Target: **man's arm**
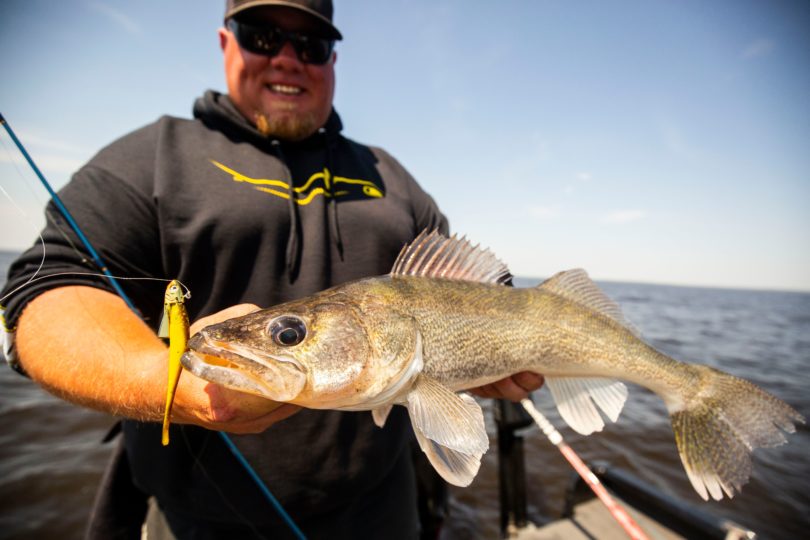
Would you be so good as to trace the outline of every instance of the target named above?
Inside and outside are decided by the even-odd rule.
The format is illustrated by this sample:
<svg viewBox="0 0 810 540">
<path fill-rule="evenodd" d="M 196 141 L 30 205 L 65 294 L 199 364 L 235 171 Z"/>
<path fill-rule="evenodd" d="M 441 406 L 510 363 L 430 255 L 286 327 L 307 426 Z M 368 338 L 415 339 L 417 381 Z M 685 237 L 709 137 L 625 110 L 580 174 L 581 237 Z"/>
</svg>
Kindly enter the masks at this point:
<svg viewBox="0 0 810 540">
<path fill-rule="evenodd" d="M 161 422 L 166 391 L 168 351 L 164 343 L 116 295 L 96 288 L 80 286 L 66 286 L 50 290 L 38 296 L 27 305 L 18 321 L 16 335 L 16 347 L 20 363 L 32 379 L 54 394 L 68 401 L 115 415 L 146 421 Z M 196 424 L 211 429 L 242 433 L 260 432 L 299 409 L 293 405 L 283 405 L 206 382 L 188 373 L 181 376 L 174 404 L 172 418 L 174 422 Z"/>
</svg>

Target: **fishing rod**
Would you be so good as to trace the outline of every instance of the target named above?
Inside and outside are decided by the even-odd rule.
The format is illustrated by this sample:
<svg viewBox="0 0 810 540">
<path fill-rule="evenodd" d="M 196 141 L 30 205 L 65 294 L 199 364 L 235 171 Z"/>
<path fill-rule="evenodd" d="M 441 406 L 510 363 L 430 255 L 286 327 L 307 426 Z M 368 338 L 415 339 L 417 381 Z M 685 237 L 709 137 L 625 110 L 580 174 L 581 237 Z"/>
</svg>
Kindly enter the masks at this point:
<svg viewBox="0 0 810 540">
<path fill-rule="evenodd" d="M 607 508 L 611 514 L 633 540 L 650 540 L 634 519 L 628 514 L 626 510 L 613 499 L 597 477 L 587 466 L 569 445 L 564 440 L 562 436 L 550 422 L 534 405 L 530 399 L 526 398 L 520 401 L 524 408 L 540 428 L 552 444 L 554 444 Z"/>
<path fill-rule="evenodd" d="M 65 218 L 73 231 L 77 235 L 95 263 L 114 288 L 118 294 L 135 314 L 141 318 L 141 314 L 129 297 L 121 287 L 116 279 L 110 272 L 105 264 L 51 185 L 37 166 L 1 112 L 0 121 L 14 143 L 49 194 L 60 212 Z M 305 536 L 266 485 L 230 437 L 225 432 L 217 431 L 226 445 L 280 516 L 285 523 L 299 540 L 306 540 Z"/>
</svg>

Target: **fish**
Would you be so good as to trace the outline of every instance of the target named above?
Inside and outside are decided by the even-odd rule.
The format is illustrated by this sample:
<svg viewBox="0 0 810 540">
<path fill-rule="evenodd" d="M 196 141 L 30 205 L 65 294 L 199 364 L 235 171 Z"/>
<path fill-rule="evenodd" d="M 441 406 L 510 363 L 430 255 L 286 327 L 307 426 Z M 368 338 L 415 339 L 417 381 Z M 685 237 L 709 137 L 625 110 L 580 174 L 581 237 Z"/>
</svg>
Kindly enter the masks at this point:
<svg viewBox="0 0 810 540">
<path fill-rule="evenodd" d="M 167 286 L 164 297 L 164 311 L 158 332 L 159 337 L 169 339 L 168 377 L 163 419 L 161 441 L 163 446 L 169 445 L 169 436 L 170 414 L 177 387 L 182 370 L 181 356 L 185 353 L 189 339 L 189 320 L 185 305 L 185 300 L 190 297 L 190 293 L 184 293 L 181 284 L 178 280 L 172 280 Z"/>
<path fill-rule="evenodd" d="M 424 231 L 401 251 L 390 273 L 342 284 L 312 295 L 208 326 L 192 338 L 182 360 L 184 367 L 202 379 L 273 400 L 315 409 L 371 411 L 374 422 L 382 428 L 393 406 L 405 406 L 417 441 L 438 473 L 452 485 L 470 485 L 489 446 L 481 407 L 466 391 L 526 370 L 543 375 L 562 419 L 583 436 L 603 430 L 606 419 L 616 423 L 629 394 L 623 380 L 646 387 L 662 398 L 669 413 L 680 457 L 693 488 L 705 500 L 734 496 L 749 479 L 753 448 L 779 446 L 804 418 L 789 405 L 751 383 L 707 366 L 681 362 L 665 355 L 644 341 L 613 301 L 598 288 L 581 268 L 560 272 L 534 288 L 512 288 L 510 270 L 490 251 L 471 244 L 467 239 Z"/>
</svg>

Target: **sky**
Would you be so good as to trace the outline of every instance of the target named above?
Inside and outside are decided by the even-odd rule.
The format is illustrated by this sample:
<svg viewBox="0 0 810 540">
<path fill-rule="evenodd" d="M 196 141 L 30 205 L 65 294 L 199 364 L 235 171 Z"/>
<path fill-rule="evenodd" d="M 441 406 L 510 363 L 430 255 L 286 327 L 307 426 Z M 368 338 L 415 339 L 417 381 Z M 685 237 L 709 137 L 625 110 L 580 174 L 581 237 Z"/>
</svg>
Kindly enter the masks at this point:
<svg viewBox="0 0 810 540">
<path fill-rule="evenodd" d="M 568 268 L 584 267 L 594 279 L 689 285 L 810 291 L 810 2 L 728 0 L 504 1 L 336 0 L 335 22 L 345 39 L 338 43 L 336 108 L 344 123 L 345 136 L 385 148 L 404 164 L 448 216 L 452 230 L 492 249 L 517 276 L 544 277 Z M 226 91 L 217 34 L 225 6 L 222 0 L 3 0 L 0 4 L 0 109 L 49 180 L 57 188 L 104 144 L 165 114 L 190 118 L 193 100 L 208 88 Z M 40 209 L 47 197 L 4 133 L 0 137 L 0 249 L 19 249 L 32 244 L 41 225 Z"/>
</svg>

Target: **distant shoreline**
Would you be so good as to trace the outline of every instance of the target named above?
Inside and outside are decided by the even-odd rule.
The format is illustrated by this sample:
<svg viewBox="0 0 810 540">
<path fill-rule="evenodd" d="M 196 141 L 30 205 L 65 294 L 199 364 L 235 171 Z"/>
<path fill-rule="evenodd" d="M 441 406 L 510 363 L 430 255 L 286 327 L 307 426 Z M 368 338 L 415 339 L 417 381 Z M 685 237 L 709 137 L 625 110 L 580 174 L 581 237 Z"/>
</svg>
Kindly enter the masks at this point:
<svg viewBox="0 0 810 540">
<path fill-rule="evenodd" d="M 748 288 L 740 287 L 728 287 L 713 285 L 674 284 L 653 282 L 637 281 L 603 280 L 595 279 L 596 283 L 627 285 L 647 285 L 655 287 L 668 287 L 686 289 L 696 289 L 726 291 L 763 292 L 764 293 L 782 293 L 810 295 L 810 290 L 800 290 L 780 288 L 774 288 L 752 287 Z M 0 249 L 0 286 L 5 283 L 6 274 L 9 264 L 15 260 L 24 250 L 14 251 Z M 542 282 L 545 278 L 514 276 L 515 284 L 520 287 L 527 287 L 534 286 Z"/>
</svg>

